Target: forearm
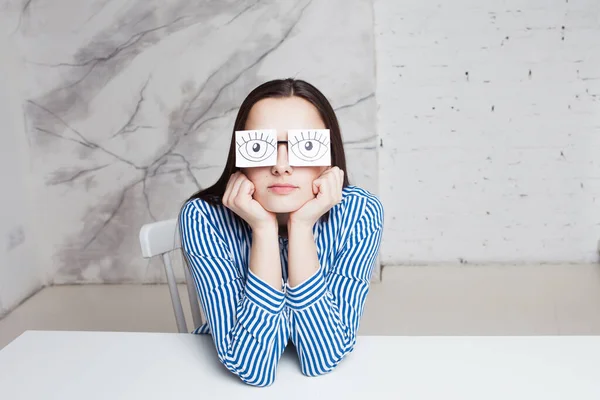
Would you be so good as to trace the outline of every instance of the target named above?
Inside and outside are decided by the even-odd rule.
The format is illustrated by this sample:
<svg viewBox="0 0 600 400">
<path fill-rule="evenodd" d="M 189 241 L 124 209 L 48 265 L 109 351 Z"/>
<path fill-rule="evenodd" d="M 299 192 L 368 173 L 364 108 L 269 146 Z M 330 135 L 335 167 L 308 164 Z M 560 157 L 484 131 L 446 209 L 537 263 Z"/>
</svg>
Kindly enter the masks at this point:
<svg viewBox="0 0 600 400">
<path fill-rule="evenodd" d="M 356 336 L 352 329 L 343 323 L 343 316 L 338 305 L 331 301 L 331 293 L 325 293 L 317 300 L 303 308 L 291 309 L 290 329 L 291 327 L 291 339 L 295 346 L 298 354 L 302 373 L 308 376 L 316 376 L 324 374 L 334 369 L 348 353 L 352 352 L 356 340 Z"/>
<path fill-rule="evenodd" d="M 305 225 L 300 225 L 288 224 L 288 285 L 293 288 L 305 281 L 310 277 L 318 270 L 320 266 L 315 242 L 311 226 Z"/>
<path fill-rule="evenodd" d="M 238 307 L 236 315 L 237 321 L 218 347 L 219 356 L 224 365 L 232 372 L 239 376 L 244 382 L 258 386 L 269 386 L 275 379 L 277 365 L 285 347 L 281 333 L 286 331 L 286 322 L 282 311 L 283 301 L 278 310 L 273 309 L 271 305 L 256 303 L 262 301 L 271 303 L 277 300 L 265 293 L 261 293 L 260 296 L 270 300 L 261 300 L 254 295 L 248 293 Z"/>
<path fill-rule="evenodd" d="M 282 311 L 285 304 L 285 296 L 281 289 L 281 277 L 277 290 L 251 270 L 244 276 L 242 269 L 231 256 L 232 248 L 221 237 L 203 213 L 213 213 L 206 203 L 196 203 L 188 202 L 181 213 L 180 227 L 182 246 L 190 268 L 220 361 L 232 372 L 251 385 L 266 386 L 274 381 L 277 364 L 287 341 L 287 322 Z M 281 274 L 278 253 L 277 235 L 275 230 L 274 238 L 260 232 L 254 232 L 254 256 L 268 253 L 270 243 L 271 250 L 276 256 L 267 257 L 267 263 L 260 257 L 255 257 L 256 270 L 264 276 L 268 271 L 276 271 Z M 278 261 L 275 266 L 268 264 L 274 260 Z"/>
<path fill-rule="evenodd" d="M 271 226 L 258 229 L 254 229 L 252 233 L 252 245 L 250 255 L 249 267 L 252 272 L 261 279 L 269 284 L 273 288 L 280 291 L 282 290 L 282 275 L 277 225 Z"/>
<path fill-rule="evenodd" d="M 334 369 L 346 355 L 354 349 L 356 335 L 354 330 L 344 322 L 354 312 L 345 302 L 337 303 L 327 285 L 321 268 L 316 273 L 296 288 L 289 288 L 286 297 L 287 303 L 290 309 L 290 317 L 291 339 L 295 346 L 298 354 L 302 373 L 308 376 L 316 376 L 324 374 Z"/>
<path fill-rule="evenodd" d="M 356 335 L 369 287 L 369 281 L 378 247 L 378 234 L 368 235 L 339 252 L 336 258 L 335 272 L 329 271 L 328 278 L 319 263 L 316 248 L 310 253 L 306 232 L 295 237 L 299 240 L 294 242 L 290 235 L 289 270 L 290 283 L 293 275 L 296 280 L 287 290 L 286 300 L 291 312 L 291 337 L 299 355 L 303 374 L 314 376 L 329 372 L 355 347 Z M 297 258 L 292 255 L 292 246 L 298 246 L 295 251 Z M 312 245 L 316 247 L 313 240 Z"/>
<path fill-rule="evenodd" d="M 219 359 L 229 370 L 251 385 L 266 386 L 274 381 L 277 364 L 285 346 L 281 338 L 287 335 L 281 333 L 286 331 L 286 321 L 282 312 L 285 299 L 284 294 L 260 279 L 250 270 L 245 281 L 229 272 L 231 265 L 228 260 L 215 258 L 209 259 L 191 256 L 193 275 L 198 278 L 196 282 L 203 308 L 207 316 Z"/>
</svg>

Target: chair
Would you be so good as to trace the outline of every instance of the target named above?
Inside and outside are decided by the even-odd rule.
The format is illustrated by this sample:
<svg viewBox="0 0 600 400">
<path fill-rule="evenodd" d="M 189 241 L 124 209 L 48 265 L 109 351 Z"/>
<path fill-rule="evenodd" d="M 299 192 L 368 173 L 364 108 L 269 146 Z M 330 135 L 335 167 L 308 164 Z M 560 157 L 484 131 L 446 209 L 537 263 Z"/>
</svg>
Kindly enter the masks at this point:
<svg viewBox="0 0 600 400">
<path fill-rule="evenodd" d="M 149 258 L 160 255 L 162 256 L 175 317 L 178 330 L 181 333 L 188 333 L 187 326 L 172 266 L 170 254 L 171 252 L 180 248 L 180 239 L 177 219 L 171 219 L 147 224 L 143 225 L 140 230 L 139 236 L 142 254 L 143 258 Z M 193 280 L 185 262 L 184 265 L 184 272 L 194 325 L 197 327 L 202 324 L 202 320 L 197 293 Z"/>
</svg>

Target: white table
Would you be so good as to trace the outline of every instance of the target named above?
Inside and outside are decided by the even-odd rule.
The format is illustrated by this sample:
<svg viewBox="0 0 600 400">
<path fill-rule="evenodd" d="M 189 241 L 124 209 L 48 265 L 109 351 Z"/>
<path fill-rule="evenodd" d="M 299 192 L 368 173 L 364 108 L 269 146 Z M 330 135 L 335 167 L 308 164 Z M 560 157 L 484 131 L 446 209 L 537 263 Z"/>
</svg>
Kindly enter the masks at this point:
<svg viewBox="0 0 600 400">
<path fill-rule="evenodd" d="M 219 364 L 210 336 L 184 334 L 89 332 L 28 331 L 0 351 L 0 399 L 62 399 L 189 399 L 313 399 L 317 396 L 332 399 L 368 398 L 421 399 L 528 399 L 575 399 L 600 399 L 600 336 L 513 337 L 359 337 L 356 349 L 330 374 L 314 378 L 304 377 L 290 345 L 286 351 L 279 366 L 276 382 L 268 388 L 257 388 L 246 385 Z"/>
</svg>

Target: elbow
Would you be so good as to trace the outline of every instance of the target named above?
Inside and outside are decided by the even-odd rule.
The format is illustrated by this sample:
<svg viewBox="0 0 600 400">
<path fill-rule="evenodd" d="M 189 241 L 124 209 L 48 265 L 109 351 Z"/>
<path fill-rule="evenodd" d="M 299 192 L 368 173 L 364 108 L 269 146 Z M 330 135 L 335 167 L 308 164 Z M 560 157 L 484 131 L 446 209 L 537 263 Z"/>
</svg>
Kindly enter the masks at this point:
<svg viewBox="0 0 600 400">
<path fill-rule="evenodd" d="M 305 363 L 301 364 L 301 370 L 302 374 L 308 377 L 316 377 L 320 376 L 325 375 L 333 371 L 339 364 L 343 358 L 343 357 L 339 359 L 332 362 L 332 361 L 325 363 L 320 363 L 317 365 Z"/>
<path fill-rule="evenodd" d="M 336 369 L 336 368 L 344 359 L 348 354 L 352 352 L 354 348 L 354 344 L 352 344 L 334 356 L 330 357 L 324 357 L 324 359 L 301 359 L 301 370 L 304 376 L 315 377 L 324 375 L 329 373 Z"/>
<path fill-rule="evenodd" d="M 259 387 L 267 387 L 272 385 L 275 380 L 275 366 L 264 363 L 257 363 L 254 367 L 246 366 L 242 366 L 226 358 L 219 357 L 221 362 L 229 372 L 235 375 L 244 383 L 250 386 Z"/>
<path fill-rule="evenodd" d="M 257 379 L 251 378 L 249 379 L 245 377 L 238 374 L 238 377 L 246 384 L 250 386 L 257 387 L 268 387 L 272 385 L 274 383 L 275 379 L 274 377 L 268 376 L 263 377 L 263 379 Z"/>
</svg>

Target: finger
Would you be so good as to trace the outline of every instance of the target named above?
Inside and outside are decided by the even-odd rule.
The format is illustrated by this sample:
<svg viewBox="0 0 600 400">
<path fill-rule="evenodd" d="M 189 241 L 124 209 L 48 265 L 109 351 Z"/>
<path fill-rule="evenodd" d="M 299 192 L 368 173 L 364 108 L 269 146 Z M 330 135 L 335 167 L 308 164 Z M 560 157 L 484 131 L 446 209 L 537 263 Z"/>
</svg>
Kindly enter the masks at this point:
<svg viewBox="0 0 600 400">
<path fill-rule="evenodd" d="M 323 175 L 331 174 L 335 174 L 338 168 L 339 167 L 330 167 L 324 171 Z"/>
<path fill-rule="evenodd" d="M 335 174 L 334 174 L 336 178 L 336 183 L 337 183 L 336 187 L 340 188 L 343 187 L 343 182 L 344 172 L 340 168 L 336 167 Z"/>
<path fill-rule="evenodd" d="M 340 171 L 341 171 L 340 169 L 336 167 L 336 169 L 333 174 L 334 177 L 333 182 L 333 187 L 337 189 L 341 184 Z"/>
<path fill-rule="evenodd" d="M 240 196 L 242 195 L 246 196 L 251 197 L 254 192 L 254 186 L 252 182 L 248 179 L 247 179 L 242 182 L 242 183 L 239 190 L 239 194 Z"/>
<path fill-rule="evenodd" d="M 233 173 L 230 177 L 226 186 L 225 192 L 223 196 L 223 200 L 222 201 L 224 205 L 226 205 L 230 204 L 231 198 L 231 191 L 234 185 L 240 174 L 239 170 L 238 172 Z"/>
<path fill-rule="evenodd" d="M 329 179 L 323 179 L 319 181 L 318 189 L 317 198 L 321 199 L 324 197 L 329 198 L 330 196 L 330 190 L 331 184 Z"/>
<path fill-rule="evenodd" d="M 242 175 L 239 175 L 233 185 L 231 190 L 230 199 L 233 204 L 236 204 L 236 200 L 238 196 L 240 187 L 244 182 L 246 178 Z"/>
<path fill-rule="evenodd" d="M 318 178 L 323 178 L 327 176 L 333 172 L 331 168 L 332 167 L 329 167 L 323 171 L 319 174 Z"/>
<path fill-rule="evenodd" d="M 226 185 L 226 186 L 222 199 L 222 203 L 227 207 L 230 191 L 232 181 L 234 178 L 235 173 L 231 175 L 230 176 Z"/>
<path fill-rule="evenodd" d="M 315 180 L 314 179 L 312 186 L 313 191 L 313 195 L 317 196 L 319 194 L 322 181 L 322 180 L 323 179 L 319 178 Z"/>
<path fill-rule="evenodd" d="M 229 190 L 228 199 L 228 204 L 229 206 L 233 206 L 237 193 L 237 188 L 239 187 L 240 181 L 243 177 L 242 173 L 240 172 L 235 174 L 237 175 L 236 176 L 232 178 Z"/>
<path fill-rule="evenodd" d="M 339 195 L 338 195 L 340 184 L 339 170 L 336 166 L 336 169 L 331 171 L 333 172 L 326 178 L 326 182 L 321 189 L 321 190 L 327 198 L 330 204 L 333 205 L 337 203 Z"/>
<path fill-rule="evenodd" d="M 330 190 L 334 190 L 337 186 L 339 181 L 339 176 L 337 167 L 334 167 L 337 169 L 332 169 L 330 174 L 328 174 L 325 178 L 328 182 L 328 186 Z"/>
</svg>

